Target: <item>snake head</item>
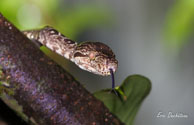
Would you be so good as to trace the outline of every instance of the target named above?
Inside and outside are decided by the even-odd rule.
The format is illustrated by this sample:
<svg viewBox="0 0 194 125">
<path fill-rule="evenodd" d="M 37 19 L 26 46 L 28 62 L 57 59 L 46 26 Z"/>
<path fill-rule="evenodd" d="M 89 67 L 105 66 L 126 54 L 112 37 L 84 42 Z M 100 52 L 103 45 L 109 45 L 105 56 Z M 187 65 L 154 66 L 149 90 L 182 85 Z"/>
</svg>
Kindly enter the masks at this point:
<svg viewBox="0 0 194 125">
<path fill-rule="evenodd" d="M 76 48 L 73 55 L 74 56 L 74 60 L 75 64 L 79 66 L 82 69 L 91 72 L 95 74 L 102 75 L 104 76 L 111 75 L 110 70 L 111 68 L 114 73 L 116 71 L 118 66 L 118 62 L 115 58 L 115 55 L 111 49 L 106 45 L 102 43 L 98 42 L 86 42 L 79 44 Z"/>
</svg>

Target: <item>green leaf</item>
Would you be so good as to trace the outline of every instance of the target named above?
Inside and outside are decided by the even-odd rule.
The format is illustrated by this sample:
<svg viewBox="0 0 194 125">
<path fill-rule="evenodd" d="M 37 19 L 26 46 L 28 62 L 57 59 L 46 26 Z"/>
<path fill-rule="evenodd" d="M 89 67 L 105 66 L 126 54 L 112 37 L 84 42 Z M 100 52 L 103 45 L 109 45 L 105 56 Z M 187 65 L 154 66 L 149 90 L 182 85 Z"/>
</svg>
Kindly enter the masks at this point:
<svg viewBox="0 0 194 125">
<path fill-rule="evenodd" d="M 115 93 L 111 92 L 111 89 L 102 90 L 94 93 L 95 97 L 96 97 L 102 101 L 103 101 L 105 105 L 109 108 L 109 110 L 113 113 L 123 122 L 127 125 L 132 125 L 133 122 L 137 112 L 140 106 L 144 99 L 149 93 L 151 89 L 151 83 L 149 79 L 143 76 L 139 75 L 131 75 L 133 76 L 128 76 L 124 81 L 121 86 L 116 88 L 117 93 L 118 91 L 119 96 L 116 96 Z"/>
</svg>

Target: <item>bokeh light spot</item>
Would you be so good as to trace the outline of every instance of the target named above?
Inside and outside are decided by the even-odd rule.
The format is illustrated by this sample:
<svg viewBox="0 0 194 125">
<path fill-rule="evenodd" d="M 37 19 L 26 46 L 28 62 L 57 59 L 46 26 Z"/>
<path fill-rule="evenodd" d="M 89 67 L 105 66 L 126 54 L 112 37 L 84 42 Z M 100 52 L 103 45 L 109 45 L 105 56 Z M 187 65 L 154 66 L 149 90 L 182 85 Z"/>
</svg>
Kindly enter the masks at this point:
<svg viewBox="0 0 194 125">
<path fill-rule="evenodd" d="M 42 17 L 42 15 L 39 8 L 35 5 L 31 4 L 24 4 L 24 5 L 20 7 L 17 13 L 17 18 L 20 25 L 24 28 L 28 29 L 38 27 L 40 25 Z"/>
</svg>

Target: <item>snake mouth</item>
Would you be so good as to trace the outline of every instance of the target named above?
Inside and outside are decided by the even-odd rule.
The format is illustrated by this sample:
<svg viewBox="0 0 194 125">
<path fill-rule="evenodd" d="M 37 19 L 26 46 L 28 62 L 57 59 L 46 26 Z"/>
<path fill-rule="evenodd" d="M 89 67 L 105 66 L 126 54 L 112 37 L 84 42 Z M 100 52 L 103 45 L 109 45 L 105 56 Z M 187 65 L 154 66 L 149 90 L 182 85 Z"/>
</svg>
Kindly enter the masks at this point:
<svg viewBox="0 0 194 125">
<path fill-rule="evenodd" d="M 96 70 L 94 67 L 93 69 L 97 71 L 90 71 L 98 75 L 104 76 L 108 76 L 112 74 L 111 73 L 109 69 L 108 71 Z"/>
<path fill-rule="evenodd" d="M 109 71 L 107 72 L 101 72 L 100 75 L 106 76 L 111 75 L 111 72 Z"/>
<path fill-rule="evenodd" d="M 117 65 L 109 65 L 109 66 L 102 70 L 103 69 L 97 71 L 101 74 L 99 75 L 107 76 L 111 75 L 115 73 L 117 69 Z"/>
</svg>

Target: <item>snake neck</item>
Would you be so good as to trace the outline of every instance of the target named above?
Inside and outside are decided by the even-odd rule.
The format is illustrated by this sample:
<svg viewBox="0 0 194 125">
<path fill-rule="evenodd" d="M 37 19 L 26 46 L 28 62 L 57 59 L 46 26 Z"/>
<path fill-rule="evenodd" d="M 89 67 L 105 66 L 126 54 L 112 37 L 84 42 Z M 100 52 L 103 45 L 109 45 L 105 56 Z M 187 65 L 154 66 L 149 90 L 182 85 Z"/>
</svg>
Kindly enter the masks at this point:
<svg viewBox="0 0 194 125">
<path fill-rule="evenodd" d="M 74 62 L 73 54 L 77 46 L 77 43 L 71 40 L 53 28 L 48 26 L 47 26 L 42 29 L 36 30 L 31 30 L 23 31 L 24 35 L 26 35 L 29 39 L 40 43 L 48 48 L 54 52 L 59 54 L 67 59 L 72 60 L 70 61 Z"/>
</svg>

